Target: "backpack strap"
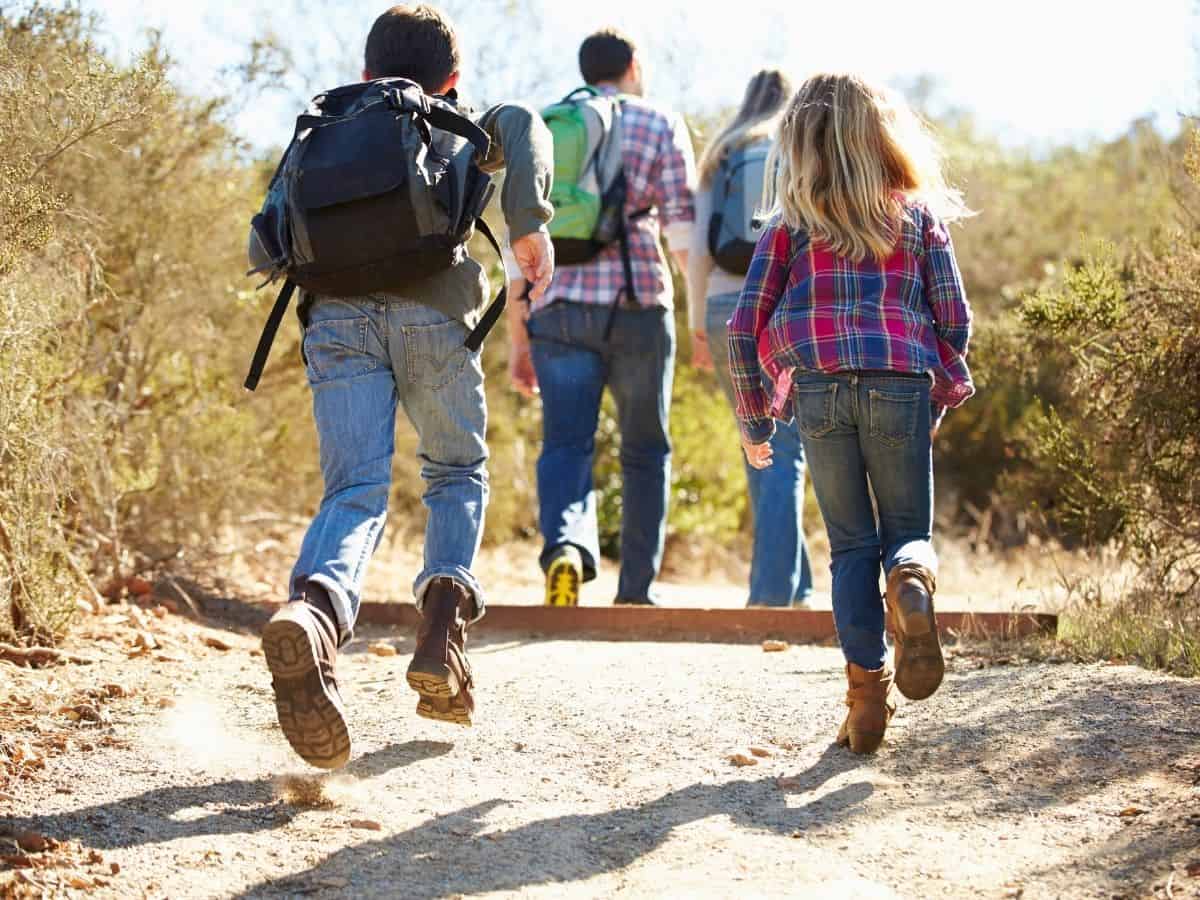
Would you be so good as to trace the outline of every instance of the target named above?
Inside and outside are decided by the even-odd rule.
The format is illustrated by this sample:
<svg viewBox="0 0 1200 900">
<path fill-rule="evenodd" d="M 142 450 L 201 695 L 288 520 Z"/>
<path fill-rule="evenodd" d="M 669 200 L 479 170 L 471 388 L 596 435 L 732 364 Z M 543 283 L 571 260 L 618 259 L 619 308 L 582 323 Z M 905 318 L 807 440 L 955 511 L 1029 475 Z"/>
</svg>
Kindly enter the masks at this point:
<svg viewBox="0 0 1200 900">
<path fill-rule="evenodd" d="M 288 279 L 284 284 L 268 317 L 252 360 L 248 375 L 244 383 L 245 390 L 254 391 L 258 385 L 278 330 L 296 287 L 295 283 Z"/>
<path fill-rule="evenodd" d="M 491 141 L 486 131 L 466 116 L 454 110 L 447 104 L 435 102 L 428 105 L 428 111 L 418 113 L 432 125 L 437 128 L 463 138 L 474 146 L 479 159 L 485 159 L 489 154 Z M 495 246 L 494 239 L 490 239 Z"/>
<path fill-rule="evenodd" d="M 505 307 L 507 298 L 507 283 L 500 290 L 496 298 L 484 313 L 476 327 L 472 330 L 464 342 L 464 346 L 472 352 L 478 352 L 484 340 L 498 321 Z M 477 218 L 476 226 L 496 252 L 498 256 L 502 256 L 499 243 L 488 225 L 482 218 Z"/>
</svg>

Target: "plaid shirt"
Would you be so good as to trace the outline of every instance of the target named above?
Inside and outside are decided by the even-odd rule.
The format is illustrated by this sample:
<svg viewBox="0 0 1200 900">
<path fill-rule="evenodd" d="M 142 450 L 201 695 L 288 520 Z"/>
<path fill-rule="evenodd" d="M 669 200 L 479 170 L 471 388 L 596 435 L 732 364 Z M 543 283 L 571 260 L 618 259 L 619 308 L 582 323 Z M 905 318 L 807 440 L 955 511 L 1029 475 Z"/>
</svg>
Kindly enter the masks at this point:
<svg viewBox="0 0 1200 900">
<path fill-rule="evenodd" d="M 758 242 L 747 279 L 729 326 L 730 367 L 736 398 L 736 413 L 745 438 L 757 444 L 769 439 L 774 429 L 772 418 L 791 419 L 790 394 L 792 370 L 831 373 L 853 371 L 887 371 L 933 375 L 932 402 L 939 407 L 958 407 L 975 392 L 966 359 L 972 317 L 946 226 L 922 205 L 911 204 L 896 249 L 882 264 L 871 257 L 858 264 L 814 243 L 805 232 L 792 232 L 777 219 L 766 226 Z M 763 386 L 762 371 L 776 384 L 774 403 Z"/>
<path fill-rule="evenodd" d="M 673 307 L 673 286 L 668 265 L 661 251 L 660 226 L 666 226 L 668 240 L 679 250 L 686 250 L 690 239 L 689 228 L 695 217 L 694 206 L 695 163 L 690 135 L 681 117 L 670 115 L 638 98 L 624 97 L 622 105 L 622 136 L 623 164 L 627 182 L 626 217 L 649 208 L 649 214 L 630 220 L 628 238 L 635 291 L 641 307 Z M 619 244 L 615 243 L 586 264 L 557 267 L 552 286 L 535 309 L 557 300 L 609 305 L 626 286 Z M 613 88 L 600 89 L 610 96 L 617 94 Z"/>
</svg>

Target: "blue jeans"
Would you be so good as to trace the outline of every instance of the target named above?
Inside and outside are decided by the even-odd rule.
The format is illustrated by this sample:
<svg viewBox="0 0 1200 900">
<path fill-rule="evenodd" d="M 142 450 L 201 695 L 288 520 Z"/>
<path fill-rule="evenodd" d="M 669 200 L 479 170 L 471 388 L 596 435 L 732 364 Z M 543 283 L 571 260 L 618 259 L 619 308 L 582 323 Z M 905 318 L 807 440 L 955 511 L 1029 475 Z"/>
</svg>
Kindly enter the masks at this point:
<svg viewBox="0 0 1200 900">
<path fill-rule="evenodd" d="M 836 627 L 846 660 L 868 669 L 878 669 L 885 663 L 884 610 L 880 588 L 880 569 L 886 575 L 898 564 L 919 564 L 936 574 L 937 560 L 931 543 L 933 488 L 930 424 L 930 384 L 928 379 L 875 373 L 797 374 L 795 381 L 796 412 L 815 492 L 827 527 L 832 555 L 832 597 Z"/>
<path fill-rule="evenodd" d="M 303 343 L 319 441 L 324 493 L 320 508 L 306 534 L 291 579 L 291 600 L 300 599 L 307 580 L 327 589 L 337 612 L 342 641 L 350 637 L 358 612 L 365 566 L 383 535 L 389 496 L 397 405 L 401 405 L 417 433 L 427 515 L 423 569 L 412 586 L 418 608 L 430 580 L 449 575 L 473 593 L 479 616 L 483 611 L 483 594 L 471 570 L 479 548 L 488 494 L 485 400 L 481 359 L 462 345 L 468 331 L 463 324 L 420 304 L 364 297 L 349 299 L 317 298 L 310 310 Z"/>
<path fill-rule="evenodd" d="M 805 461 L 803 446 L 795 424 L 779 423 L 771 442 L 774 454 L 772 466 L 762 470 L 745 465 L 754 524 L 754 539 L 749 588 L 749 605 L 781 607 L 807 603 L 811 598 L 813 583 L 809 557 L 802 527 Z M 706 333 L 718 381 L 733 409 L 734 397 L 728 358 L 728 322 L 738 301 L 738 294 L 730 293 L 707 298 Z M 763 378 L 770 391 L 770 381 Z"/>
<path fill-rule="evenodd" d="M 610 338 L 603 336 L 612 307 L 558 301 L 535 314 L 528 323 L 532 355 L 543 404 L 543 449 L 537 465 L 540 525 L 545 543 L 540 562 L 545 569 L 558 549 L 569 544 L 581 551 L 585 581 L 595 578 L 600 546 L 593 484 L 593 462 L 602 393 L 606 385 L 615 399 L 621 441 L 622 499 L 619 599 L 645 600 L 662 562 L 670 481 L 670 443 L 668 425 L 675 352 L 675 325 L 670 310 L 619 308 Z"/>
</svg>

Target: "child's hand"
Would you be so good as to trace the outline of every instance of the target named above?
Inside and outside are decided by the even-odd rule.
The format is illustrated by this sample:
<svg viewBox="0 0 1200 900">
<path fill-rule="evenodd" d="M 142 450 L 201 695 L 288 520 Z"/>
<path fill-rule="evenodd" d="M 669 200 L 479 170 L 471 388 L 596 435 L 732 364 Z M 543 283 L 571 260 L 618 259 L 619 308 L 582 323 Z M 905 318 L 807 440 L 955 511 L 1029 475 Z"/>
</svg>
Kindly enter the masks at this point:
<svg viewBox="0 0 1200 900">
<path fill-rule="evenodd" d="M 755 444 L 750 443 L 743 438 L 742 443 L 743 449 L 749 464 L 754 468 L 760 470 L 769 467 L 773 460 L 773 450 L 770 442 Z"/>
<path fill-rule="evenodd" d="M 530 300 L 534 302 L 540 300 L 550 285 L 554 270 L 554 250 L 549 235 L 543 230 L 538 230 L 511 242 L 512 252 L 524 278 L 532 286 L 529 293 Z"/>
</svg>

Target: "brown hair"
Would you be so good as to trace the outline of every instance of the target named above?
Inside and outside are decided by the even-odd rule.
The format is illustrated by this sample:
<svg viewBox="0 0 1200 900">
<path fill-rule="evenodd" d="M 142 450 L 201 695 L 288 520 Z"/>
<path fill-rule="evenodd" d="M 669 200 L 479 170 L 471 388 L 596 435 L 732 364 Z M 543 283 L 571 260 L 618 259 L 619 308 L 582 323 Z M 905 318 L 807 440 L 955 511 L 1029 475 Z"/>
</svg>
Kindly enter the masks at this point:
<svg viewBox="0 0 1200 900">
<path fill-rule="evenodd" d="M 616 29 L 608 28 L 593 33 L 584 40 L 579 51 L 579 64 L 582 76 L 587 84 L 592 85 L 602 82 L 618 81 L 628 70 L 632 63 L 636 47 L 630 39 Z"/>
<path fill-rule="evenodd" d="M 776 168 L 773 210 L 790 229 L 804 230 L 838 254 L 860 262 L 870 256 L 882 261 L 894 250 L 909 200 L 922 202 L 947 222 L 973 214 L 963 204 L 961 193 L 946 184 L 941 151 L 928 126 L 892 91 L 868 83 L 856 75 L 822 74 L 805 81 L 784 113 L 773 155 Z"/>
<path fill-rule="evenodd" d="M 700 182 L 706 186 L 710 184 L 719 166 L 728 153 L 754 142 L 773 137 L 781 113 L 792 91 L 791 82 L 783 72 L 777 69 L 764 69 L 755 74 L 748 84 L 740 107 L 735 117 L 714 136 L 705 149 L 698 166 Z"/>
<path fill-rule="evenodd" d="M 461 60 L 456 33 L 452 23 L 442 12 L 428 4 L 394 6 L 379 16 L 373 25 L 366 41 L 364 68 L 371 78 L 402 77 L 415 81 L 427 92 L 437 92 L 459 68 Z"/>
</svg>

